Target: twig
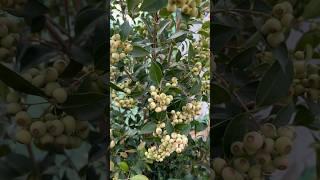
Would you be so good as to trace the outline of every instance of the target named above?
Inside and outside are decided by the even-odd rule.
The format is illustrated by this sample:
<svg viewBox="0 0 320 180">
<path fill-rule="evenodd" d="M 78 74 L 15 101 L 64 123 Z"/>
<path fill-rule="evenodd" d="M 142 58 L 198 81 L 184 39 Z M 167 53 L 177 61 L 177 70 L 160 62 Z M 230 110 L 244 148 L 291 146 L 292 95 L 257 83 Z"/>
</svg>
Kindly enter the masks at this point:
<svg viewBox="0 0 320 180">
<path fill-rule="evenodd" d="M 128 75 L 130 79 L 134 82 L 134 80 L 132 76 L 125 67 L 124 70 L 124 72 Z"/>
<path fill-rule="evenodd" d="M 168 57 L 168 65 L 170 65 L 171 58 L 173 49 L 173 44 L 171 43 L 170 45 Z"/>
<path fill-rule="evenodd" d="M 64 4 L 66 19 L 67 27 L 68 35 L 70 35 L 71 30 L 70 26 L 69 11 L 68 1 L 66 0 L 64 0 Z"/>
<path fill-rule="evenodd" d="M 58 41 L 58 43 L 64 48 L 62 49 L 64 52 L 68 52 L 67 49 L 68 49 L 66 45 L 65 46 L 65 41 L 63 39 L 55 29 L 50 21 L 47 21 L 46 24 L 46 26 L 50 34 L 53 38 L 54 39 Z"/>
</svg>

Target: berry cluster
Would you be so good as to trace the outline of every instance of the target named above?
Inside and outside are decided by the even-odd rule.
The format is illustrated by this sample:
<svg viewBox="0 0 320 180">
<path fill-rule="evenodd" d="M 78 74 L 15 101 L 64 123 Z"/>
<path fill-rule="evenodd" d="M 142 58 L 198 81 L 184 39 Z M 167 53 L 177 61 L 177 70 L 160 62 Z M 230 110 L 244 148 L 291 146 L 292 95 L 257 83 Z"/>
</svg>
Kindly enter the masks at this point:
<svg viewBox="0 0 320 180">
<path fill-rule="evenodd" d="M 178 134 L 174 132 L 170 135 L 167 135 L 163 136 L 161 140 L 161 144 L 158 146 L 153 146 L 149 148 L 147 152 L 145 152 L 145 156 L 149 159 L 154 160 L 158 162 L 162 162 L 166 157 L 170 156 L 173 152 L 180 153 L 184 150 L 188 143 L 188 138 L 184 135 Z"/>
<path fill-rule="evenodd" d="M 167 135 L 167 131 L 163 129 L 166 127 L 165 123 L 158 122 L 155 132 L 153 132 L 153 136 L 157 137 L 155 136 L 161 137 L 165 135 Z"/>
<path fill-rule="evenodd" d="M 19 126 L 19 127 L 16 133 L 16 140 L 23 144 L 30 144 L 33 139 L 34 143 L 40 147 L 44 148 L 49 145 L 54 145 L 60 148 L 68 148 L 66 149 L 78 148 L 81 144 L 83 139 L 87 138 L 90 130 L 89 129 L 88 122 L 84 121 L 76 121 L 75 118 L 69 115 L 65 115 L 60 118 L 50 113 L 45 114 L 41 120 L 33 121 L 26 111 L 21 111 L 15 115 L 16 122 Z"/>
<path fill-rule="evenodd" d="M 130 53 L 133 49 L 133 46 L 128 42 L 122 42 L 121 40 L 121 36 L 118 34 L 114 34 L 111 38 L 110 42 L 111 48 L 110 53 L 111 51 L 111 64 L 115 64 L 119 62 L 120 60 L 125 58 L 129 52 Z"/>
<path fill-rule="evenodd" d="M 256 54 L 257 60 L 258 58 L 261 62 L 265 63 L 269 63 L 270 64 L 274 62 L 274 60 L 272 52 L 268 51 L 263 51 L 265 52 L 260 52 Z"/>
<path fill-rule="evenodd" d="M 215 158 L 213 162 L 213 167 L 217 175 L 221 177 L 226 180 L 237 179 L 263 179 L 263 176 L 271 174 L 277 169 L 282 170 L 286 169 L 288 165 L 288 160 L 287 156 L 291 151 L 295 135 L 293 127 L 280 127 L 277 129 L 272 123 L 267 123 L 262 125 L 259 132 L 253 131 L 248 133 L 244 136 L 243 141 L 237 141 L 232 144 L 230 148 L 231 152 L 233 156 L 229 163 L 225 159 L 219 158 Z"/>
<path fill-rule="evenodd" d="M 67 61 L 62 58 L 57 57 L 52 60 L 53 62 L 52 66 L 49 66 L 42 64 L 37 67 L 34 67 L 29 69 L 24 72 L 22 72 L 22 77 L 38 88 L 41 88 L 46 95 L 55 99 L 57 103 L 64 103 L 67 99 L 68 95 L 66 89 L 62 87 L 61 86 L 58 81 L 59 76 L 65 69 L 67 65 Z"/>
<path fill-rule="evenodd" d="M 200 74 L 202 67 L 202 63 L 201 62 L 197 62 L 193 68 L 191 69 L 193 70 L 191 70 L 194 75 L 198 76 Z"/>
<path fill-rule="evenodd" d="M 132 98 L 128 96 L 132 93 L 131 92 L 130 88 L 131 80 L 125 80 L 124 82 L 120 83 L 119 83 L 116 85 L 124 91 L 124 93 L 120 92 L 116 93 L 114 90 L 112 93 L 112 99 L 117 107 L 126 108 L 131 108 L 135 106 L 136 105 L 136 101 Z"/>
<path fill-rule="evenodd" d="M 167 9 L 168 12 L 175 12 L 177 8 L 181 8 L 182 13 L 193 17 L 197 17 L 199 15 L 199 11 L 197 7 L 201 2 L 200 0 L 168 0 Z"/>
<path fill-rule="evenodd" d="M 187 103 L 186 105 L 182 107 L 182 112 L 178 111 L 177 112 L 173 110 L 171 111 L 171 115 L 170 120 L 171 118 L 171 124 L 173 125 L 185 123 L 186 124 L 191 122 L 195 116 L 200 115 L 201 109 L 201 104 L 200 102 L 192 101 L 191 103 Z"/>
<path fill-rule="evenodd" d="M 12 18 L 8 17 L 0 17 L 0 61 L 7 62 L 9 63 L 13 61 L 13 58 L 16 52 L 16 46 L 15 46 L 20 36 L 18 33 L 19 31 L 19 27 L 20 25 L 18 21 Z"/>
<path fill-rule="evenodd" d="M 210 90 L 210 80 L 209 76 L 204 76 L 202 81 L 201 82 L 201 88 L 202 94 L 205 94 L 203 95 L 208 94 L 209 94 Z"/>
<path fill-rule="evenodd" d="M 293 14 L 293 8 L 289 1 L 287 1 L 276 4 L 273 8 L 272 13 L 273 17 L 269 18 L 262 27 L 262 32 L 267 35 L 267 41 L 271 47 L 275 47 L 285 40 L 284 33 L 285 28 L 289 27 L 291 24 L 294 18 Z"/>
<path fill-rule="evenodd" d="M 176 77 L 172 77 L 171 80 L 170 84 L 169 82 L 165 84 L 167 85 L 165 86 L 169 86 L 176 87 L 178 83 L 178 79 Z"/>
<path fill-rule="evenodd" d="M 21 11 L 26 3 L 27 3 L 28 0 L 1 0 L 0 3 L 0 9 L 5 8 L 12 8 L 18 11 Z"/>
<path fill-rule="evenodd" d="M 173 100 L 173 96 L 171 95 L 167 95 L 164 93 L 160 93 L 160 90 L 158 89 L 154 86 L 150 86 L 150 93 L 152 97 L 148 99 L 149 106 L 148 106 L 151 110 L 155 110 L 155 112 L 159 112 L 166 111 L 168 106 L 171 102 Z"/>
</svg>

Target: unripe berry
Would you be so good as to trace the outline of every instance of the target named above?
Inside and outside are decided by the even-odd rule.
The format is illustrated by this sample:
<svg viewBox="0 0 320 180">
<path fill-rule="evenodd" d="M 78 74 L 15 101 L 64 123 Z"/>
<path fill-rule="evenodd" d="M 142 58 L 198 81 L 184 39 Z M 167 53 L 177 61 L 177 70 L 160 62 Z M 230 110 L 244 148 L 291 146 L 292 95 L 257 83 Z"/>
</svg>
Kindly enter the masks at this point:
<svg viewBox="0 0 320 180">
<path fill-rule="evenodd" d="M 231 153 L 235 156 L 240 156 L 244 155 L 245 151 L 244 153 L 243 143 L 238 141 L 233 143 L 232 143 L 231 147 L 230 150 L 231 148 Z"/>
<path fill-rule="evenodd" d="M 162 111 L 162 108 L 160 107 L 156 107 L 155 109 L 155 113 L 156 111 L 157 113 Z"/>
<path fill-rule="evenodd" d="M 305 67 L 305 63 L 302 61 L 295 61 L 294 64 L 294 70 L 295 74 L 304 74 L 306 69 Z"/>
<path fill-rule="evenodd" d="M 59 120 L 54 120 L 52 121 L 47 121 L 46 123 L 47 129 L 50 134 L 54 136 L 58 136 L 62 134 L 64 130 L 64 124 Z"/>
<path fill-rule="evenodd" d="M 13 92 L 9 92 L 6 97 L 6 101 L 9 103 L 15 103 L 19 102 L 20 98 L 19 94 L 17 92 L 11 91 Z"/>
<path fill-rule="evenodd" d="M 28 113 L 24 111 L 22 111 L 18 112 L 15 116 L 15 119 L 17 124 L 22 127 L 26 127 L 30 125 L 31 121 L 31 119 Z"/>
<path fill-rule="evenodd" d="M 264 136 L 270 138 L 275 138 L 277 135 L 277 130 L 275 126 L 271 123 L 266 123 L 261 126 L 261 131 Z"/>
<path fill-rule="evenodd" d="M 265 138 L 263 147 L 262 148 L 263 152 L 270 153 L 272 153 L 274 149 L 274 140 L 270 138 Z"/>
<path fill-rule="evenodd" d="M 277 33 L 272 33 L 267 36 L 267 40 L 270 46 L 272 47 L 276 47 L 282 42 L 285 40 L 284 34 L 281 32 L 275 32 Z"/>
<path fill-rule="evenodd" d="M 9 35 L 5 36 L 5 37 L 1 39 L 1 46 L 7 48 L 11 48 L 13 45 L 15 41 L 15 40 L 14 36 L 10 35 Z"/>
<path fill-rule="evenodd" d="M 287 137 L 283 136 L 281 137 L 280 137 L 276 140 L 274 145 L 275 147 L 276 152 L 281 153 L 279 154 L 285 155 L 290 153 L 292 149 L 292 144 L 293 144 L 291 139 Z"/>
<path fill-rule="evenodd" d="M 32 139 L 31 134 L 30 135 L 29 131 L 22 129 L 23 130 L 19 130 L 16 134 L 16 140 L 21 143 L 24 144 L 30 144 Z"/>
<path fill-rule="evenodd" d="M 215 158 L 213 161 L 213 167 L 214 171 L 218 174 L 221 174 L 222 170 L 227 166 L 227 164 L 225 160 L 221 158 Z"/>
<path fill-rule="evenodd" d="M 47 83 L 44 89 L 46 95 L 48 96 L 52 96 L 53 91 L 56 89 L 61 87 L 59 83 L 55 82 L 50 82 L 48 83 Z"/>
<path fill-rule="evenodd" d="M 59 88 L 55 89 L 52 93 L 52 97 L 59 103 L 64 103 L 67 99 L 68 96 L 66 90 L 63 88 Z"/>
<path fill-rule="evenodd" d="M 257 132 L 253 131 L 254 132 L 250 132 L 246 134 L 243 140 L 244 145 L 245 149 L 250 151 L 251 150 L 255 151 L 259 149 L 263 146 L 263 138 L 261 134 Z"/>
<path fill-rule="evenodd" d="M 319 95 L 320 93 L 318 89 L 315 89 L 311 88 L 310 90 L 309 88 L 308 94 L 309 98 L 313 101 L 318 101 Z"/>
<path fill-rule="evenodd" d="M 291 24 L 294 18 L 294 16 L 292 14 L 288 13 L 284 15 L 283 15 L 281 19 L 281 24 L 286 27 L 289 27 Z"/>
<path fill-rule="evenodd" d="M 37 122 L 33 122 L 30 127 L 30 132 L 32 135 L 32 136 L 37 138 L 43 136 L 46 132 L 46 127 L 45 123 L 44 123 L 41 121 L 35 121 Z"/>
<path fill-rule="evenodd" d="M 286 1 L 285 1 L 280 4 L 282 4 L 284 8 L 286 13 L 288 13 L 292 14 L 293 12 L 293 8 L 290 2 Z"/>
<path fill-rule="evenodd" d="M 61 60 L 58 60 L 54 62 L 53 65 L 53 66 L 58 72 L 60 74 L 64 71 L 67 65 L 65 61 Z"/>
<path fill-rule="evenodd" d="M 294 129 L 288 126 L 284 127 L 279 127 L 277 131 L 279 136 L 282 137 L 282 136 L 287 137 L 291 139 L 294 139 L 295 135 Z"/>
<path fill-rule="evenodd" d="M 50 113 L 46 113 L 44 116 L 44 120 L 47 121 L 51 121 L 57 119 L 57 118 L 54 114 Z"/>
<path fill-rule="evenodd" d="M 176 3 L 177 7 L 182 8 L 180 7 L 184 7 L 183 6 L 186 2 L 186 0 L 176 0 Z"/>
<path fill-rule="evenodd" d="M 40 142 L 42 145 L 46 145 L 51 144 L 54 142 L 54 137 L 51 135 L 47 133 L 40 138 Z"/>
<path fill-rule="evenodd" d="M 238 180 L 238 177 L 241 176 L 236 170 L 230 167 L 225 167 L 222 171 L 221 175 L 223 179 L 224 180 Z"/>
<path fill-rule="evenodd" d="M 234 168 L 240 172 L 245 173 L 249 170 L 250 166 L 250 165 L 249 161 L 245 158 L 238 158 L 233 161 Z"/>
<path fill-rule="evenodd" d="M 270 162 L 262 166 L 262 170 L 264 174 L 268 174 L 271 175 L 275 170 L 275 168 L 272 161 L 270 161 Z"/>
<path fill-rule="evenodd" d="M 280 170 L 284 170 L 287 169 L 288 165 L 289 165 L 288 158 L 285 156 L 278 156 L 280 157 L 276 157 L 273 161 L 274 166 L 278 169 Z"/>
<path fill-rule="evenodd" d="M 7 36 L 9 31 L 8 32 L 8 27 L 4 24 L 0 24 L 0 38 Z"/>
<path fill-rule="evenodd" d="M 110 149 L 111 149 L 116 145 L 114 140 L 113 139 L 110 143 Z"/>
<path fill-rule="evenodd" d="M 281 23 L 278 19 L 274 18 L 269 18 L 271 19 L 268 19 L 265 23 L 262 28 L 262 32 L 265 34 L 274 33 L 281 31 L 282 27 Z"/>
<path fill-rule="evenodd" d="M 308 78 L 309 80 L 309 84 L 311 88 L 319 88 L 319 82 L 320 78 L 318 74 L 311 74 L 311 76 L 310 74 Z"/>
<path fill-rule="evenodd" d="M 294 53 L 294 57 L 298 60 L 304 60 L 305 56 L 304 58 L 304 52 L 302 51 L 297 51 Z"/>
<path fill-rule="evenodd" d="M 185 14 L 189 14 L 190 11 L 190 7 L 188 5 L 184 5 L 181 10 L 183 10 L 181 11 Z"/>
<path fill-rule="evenodd" d="M 76 123 L 75 119 L 71 116 L 67 116 L 63 118 L 61 119 L 63 120 L 61 120 L 64 125 L 64 130 L 67 135 L 69 135 L 73 133 L 75 131 L 76 127 Z"/>
<path fill-rule="evenodd" d="M 299 96 L 299 95 L 303 95 L 304 94 L 306 90 L 304 86 L 300 84 L 296 85 L 294 87 L 294 95 Z"/>
<path fill-rule="evenodd" d="M 14 114 L 22 110 L 22 106 L 20 104 L 16 103 L 9 103 L 8 105 L 7 103 L 6 112 L 9 114 Z"/>
<path fill-rule="evenodd" d="M 198 16 L 198 12 L 199 13 L 197 8 L 195 7 L 194 7 L 191 12 L 191 16 L 196 17 Z"/>
<path fill-rule="evenodd" d="M 250 167 L 248 172 L 248 176 L 251 178 L 261 177 L 262 173 L 261 169 L 261 165 L 254 165 Z"/>
<path fill-rule="evenodd" d="M 278 4 L 277 4 L 273 7 L 272 11 L 274 16 L 278 18 L 281 18 L 286 12 L 287 14 L 287 8 L 285 4 L 281 3 Z"/>
<path fill-rule="evenodd" d="M 40 73 L 38 69 L 34 68 L 32 68 L 28 70 L 27 73 L 29 73 L 32 77 L 36 77 L 35 76 L 39 75 L 39 73 Z"/>
<path fill-rule="evenodd" d="M 39 88 L 43 86 L 45 82 L 45 76 L 40 74 L 40 75 L 35 76 L 32 80 L 31 83 L 35 86 Z"/>
<path fill-rule="evenodd" d="M 257 162 L 262 165 L 268 164 L 271 160 L 271 155 L 268 153 L 263 152 L 259 152 L 255 155 L 257 156 L 255 157 Z"/>
<path fill-rule="evenodd" d="M 54 143 L 59 146 L 61 147 L 65 147 L 68 143 L 68 136 L 67 136 L 63 134 L 60 135 L 55 138 L 55 139 Z"/>
<path fill-rule="evenodd" d="M 52 82 L 57 80 L 58 78 L 58 72 L 55 68 L 51 67 L 50 67 L 46 70 L 45 81 L 48 82 Z"/>
</svg>

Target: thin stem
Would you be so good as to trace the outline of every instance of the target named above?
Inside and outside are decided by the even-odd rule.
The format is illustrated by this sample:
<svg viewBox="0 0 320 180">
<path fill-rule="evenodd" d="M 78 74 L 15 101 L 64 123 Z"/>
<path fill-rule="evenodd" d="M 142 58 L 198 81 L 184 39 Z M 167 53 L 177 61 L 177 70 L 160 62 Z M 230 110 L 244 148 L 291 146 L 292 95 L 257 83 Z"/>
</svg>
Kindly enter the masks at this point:
<svg viewBox="0 0 320 180">
<path fill-rule="evenodd" d="M 54 39 L 58 41 L 58 42 L 63 48 L 62 50 L 65 52 L 67 52 L 67 45 L 66 47 L 65 42 L 58 32 L 57 32 L 53 26 L 54 25 L 50 22 L 52 21 L 47 21 L 46 24 L 46 26 L 50 34 L 53 38 Z"/>
<path fill-rule="evenodd" d="M 124 71 L 133 82 L 134 82 L 134 80 L 132 76 L 125 67 L 124 70 Z"/>
<path fill-rule="evenodd" d="M 168 57 L 168 65 L 170 65 L 171 58 L 173 49 L 173 44 L 171 43 L 170 45 Z"/>
<path fill-rule="evenodd" d="M 40 174 L 39 168 L 36 162 L 36 160 L 34 154 L 32 150 L 32 148 L 30 144 L 25 145 L 27 146 L 28 153 L 30 158 L 31 158 L 33 165 L 35 175 L 36 179 L 36 180 L 40 180 L 41 179 Z"/>
<path fill-rule="evenodd" d="M 68 1 L 66 0 L 64 0 L 64 5 L 66 18 L 67 28 L 68 34 L 70 34 L 71 30 L 70 26 L 69 11 Z"/>
</svg>

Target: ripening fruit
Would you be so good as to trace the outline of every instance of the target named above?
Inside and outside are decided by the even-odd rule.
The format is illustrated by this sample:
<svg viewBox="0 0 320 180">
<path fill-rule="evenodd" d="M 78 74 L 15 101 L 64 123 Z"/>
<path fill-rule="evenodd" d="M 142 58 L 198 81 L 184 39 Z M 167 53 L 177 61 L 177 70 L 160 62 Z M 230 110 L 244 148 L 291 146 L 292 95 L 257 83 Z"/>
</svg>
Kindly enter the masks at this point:
<svg viewBox="0 0 320 180">
<path fill-rule="evenodd" d="M 275 138 L 277 135 L 277 130 L 275 126 L 271 123 L 266 123 L 261 126 L 261 131 L 264 136 L 270 138 Z"/>
<path fill-rule="evenodd" d="M 294 95 L 299 96 L 299 95 L 303 95 L 304 94 L 306 90 L 304 86 L 300 84 L 296 85 L 294 87 Z"/>
<path fill-rule="evenodd" d="M 186 2 L 186 0 L 176 0 L 176 4 L 178 8 L 181 8 Z"/>
<path fill-rule="evenodd" d="M 181 9 L 184 14 L 189 14 L 190 10 L 191 10 L 189 6 L 186 4 L 181 8 Z"/>
<path fill-rule="evenodd" d="M 1 46 L 7 48 L 11 48 L 13 45 L 15 41 L 15 40 L 14 36 L 10 35 L 9 35 L 5 36 L 5 37 L 1 39 Z"/>
<path fill-rule="evenodd" d="M 284 14 L 288 13 L 292 13 L 292 7 L 290 3 L 280 3 L 278 4 L 277 4 L 274 6 L 272 11 L 274 16 L 278 17 L 276 18 L 281 18 Z"/>
<path fill-rule="evenodd" d="M 22 106 L 18 103 L 11 103 L 7 104 L 6 108 L 6 112 L 9 114 L 15 114 L 20 111 L 22 110 Z"/>
<path fill-rule="evenodd" d="M 45 134 L 40 138 L 40 142 L 42 145 L 46 145 L 51 144 L 54 142 L 54 137 L 51 135 L 47 133 Z"/>
<path fill-rule="evenodd" d="M 7 36 L 9 31 L 7 26 L 4 24 L 0 24 L 0 38 Z"/>
<path fill-rule="evenodd" d="M 48 83 L 47 83 L 44 89 L 45 94 L 48 96 L 52 96 L 53 91 L 56 89 L 61 87 L 59 83 L 55 82 L 50 82 Z"/>
<path fill-rule="evenodd" d="M 305 56 L 304 58 L 304 52 L 302 51 L 297 51 L 294 53 L 294 57 L 298 60 L 304 60 Z"/>
<path fill-rule="evenodd" d="M 24 111 L 22 111 L 18 112 L 15 116 L 15 119 L 17 124 L 22 127 L 25 127 L 29 126 L 30 122 L 31 124 L 31 119 L 28 113 Z"/>
<path fill-rule="evenodd" d="M 45 77 L 45 81 L 48 82 L 52 82 L 57 80 L 58 78 L 58 70 L 57 72 L 56 68 L 50 67 L 46 70 L 45 75 L 46 73 Z"/>
<path fill-rule="evenodd" d="M 34 77 L 33 78 L 31 82 L 33 85 L 39 88 L 43 86 L 45 82 L 45 76 L 40 74 L 41 75 L 37 75 Z"/>
<path fill-rule="evenodd" d="M 250 152 L 255 151 L 259 149 L 263 146 L 263 137 L 260 133 L 253 131 L 254 132 L 250 132 L 246 134 L 243 140 L 244 146 L 245 149 Z"/>
<path fill-rule="evenodd" d="M 223 167 L 224 169 L 227 165 L 226 161 L 224 159 L 220 158 L 215 158 L 213 161 L 213 167 L 214 171 L 218 174 L 221 174 Z"/>
<path fill-rule="evenodd" d="M 287 137 L 291 139 L 294 139 L 295 135 L 294 128 L 290 127 L 291 126 L 287 126 L 285 127 L 279 127 L 277 131 L 279 136 L 282 137 L 282 136 Z"/>
<path fill-rule="evenodd" d="M 262 28 L 262 32 L 265 34 L 274 33 L 281 31 L 282 27 L 281 23 L 278 19 L 274 18 L 269 18 L 271 19 L 268 19 L 265 23 Z"/>
<path fill-rule="evenodd" d="M 28 70 L 27 73 L 28 73 L 33 77 L 34 77 L 40 74 L 39 70 L 35 68 L 32 68 Z"/>
<path fill-rule="evenodd" d="M 47 129 L 50 134 L 54 136 L 58 136 L 62 134 L 64 130 L 64 124 L 59 120 L 54 120 L 52 121 L 47 121 L 46 123 Z"/>
<path fill-rule="evenodd" d="M 283 155 L 288 154 L 290 153 L 292 149 L 292 145 L 293 143 L 291 139 L 287 137 L 283 136 L 281 137 L 280 137 L 276 140 L 274 145 L 275 147 L 276 152 L 277 152 Z"/>
<path fill-rule="evenodd" d="M 47 121 L 51 121 L 57 119 L 57 118 L 54 114 L 50 113 L 46 113 L 44 116 L 44 120 Z"/>
<path fill-rule="evenodd" d="M 281 24 L 286 27 L 289 27 L 291 24 L 294 18 L 294 16 L 290 13 L 286 13 L 288 14 L 283 15 L 281 19 Z"/>
<path fill-rule="evenodd" d="M 71 116 L 65 116 L 65 117 L 61 119 L 63 120 L 61 120 L 64 125 L 64 130 L 67 135 L 68 135 L 72 134 L 75 130 L 76 126 L 76 122 L 74 118 Z"/>
<path fill-rule="evenodd" d="M 61 60 L 58 60 L 53 63 L 53 67 L 56 69 L 59 74 L 61 74 L 65 69 L 67 65 L 65 61 Z"/>
<path fill-rule="evenodd" d="M 16 134 L 16 140 L 21 143 L 24 144 L 30 144 L 32 139 L 31 137 L 31 133 L 30 135 L 29 131 L 22 129 L 23 130 L 19 130 Z"/>
<path fill-rule="evenodd" d="M 280 170 L 284 170 L 287 169 L 288 165 L 289 165 L 288 158 L 285 156 L 278 156 L 280 157 L 276 157 L 273 161 L 273 164 L 276 168 Z"/>
<path fill-rule="evenodd" d="M 232 143 L 231 147 L 230 150 L 231 148 L 231 153 L 235 156 L 240 156 L 244 155 L 245 151 L 244 153 L 243 143 L 238 141 L 233 143 Z"/>
<path fill-rule="evenodd" d="M 221 175 L 224 180 L 238 180 L 239 177 L 241 177 L 240 173 L 239 173 L 234 169 L 230 167 L 225 167 L 222 171 Z"/>
<path fill-rule="evenodd" d="M 241 158 L 243 157 L 239 158 L 238 158 L 233 161 L 234 168 L 240 172 L 245 173 L 249 170 L 250 166 L 250 165 L 249 161 L 245 158 Z"/>
<path fill-rule="evenodd" d="M 62 134 L 58 136 L 57 136 L 54 141 L 55 144 L 59 146 L 64 147 L 68 144 L 68 140 L 70 140 L 67 138 L 69 137 L 63 134 Z"/>
<path fill-rule="evenodd" d="M 265 138 L 263 147 L 262 148 L 263 152 L 270 153 L 272 153 L 274 149 L 274 140 L 270 138 Z"/>
<path fill-rule="evenodd" d="M 320 93 L 318 89 L 315 89 L 311 88 L 310 90 L 309 88 L 308 94 L 309 98 L 313 101 L 318 101 L 318 98 Z"/>
<path fill-rule="evenodd" d="M 262 173 L 261 169 L 261 165 L 254 165 L 250 167 L 248 171 L 248 175 L 250 178 L 254 178 L 261 177 Z"/>
<path fill-rule="evenodd" d="M 268 164 L 271 160 L 271 155 L 268 153 L 262 152 L 258 152 L 255 157 L 257 162 L 262 165 Z"/>
<path fill-rule="evenodd" d="M 197 8 L 196 7 L 192 8 L 191 15 L 191 16 L 196 17 L 198 16 L 198 12 L 199 13 Z"/>
<path fill-rule="evenodd" d="M 41 121 L 35 121 L 37 122 L 33 122 L 30 127 L 30 132 L 32 135 L 32 136 L 37 138 L 43 136 L 46 132 L 46 124 Z"/>
<path fill-rule="evenodd" d="M 275 32 L 277 33 L 272 33 L 267 36 L 267 40 L 270 46 L 272 47 L 276 47 L 282 42 L 285 40 L 284 34 L 281 32 Z"/>
<path fill-rule="evenodd" d="M 11 91 L 13 92 L 9 92 L 6 97 L 6 101 L 9 103 L 19 102 L 20 98 L 19 94 L 17 92 Z"/>
<path fill-rule="evenodd" d="M 57 102 L 60 103 L 64 103 L 67 99 L 67 95 L 68 97 L 66 90 L 63 88 L 59 88 L 55 89 L 52 93 L 52 95 Z"/>
<path fill-rule="evenodd" d="M 167 11 L 171 13 L 176 11 L 176 5 L 174 4 L 170 4 L 168 3 L 167 7 Z"/>
<path fill-rule="evenodd" d="M 308 78 L 309 80 L 309 84 L 311 88 L 318 88 L 319 86 L 319 82 L 320 78 L 318 74 L 311 74 L 311 76 L 310 74 Z"/>
</svg>

